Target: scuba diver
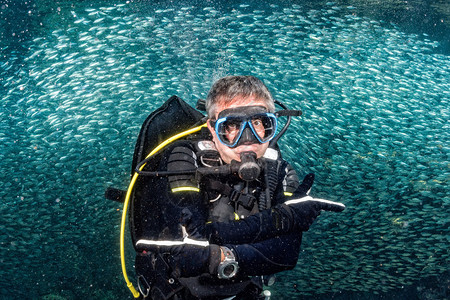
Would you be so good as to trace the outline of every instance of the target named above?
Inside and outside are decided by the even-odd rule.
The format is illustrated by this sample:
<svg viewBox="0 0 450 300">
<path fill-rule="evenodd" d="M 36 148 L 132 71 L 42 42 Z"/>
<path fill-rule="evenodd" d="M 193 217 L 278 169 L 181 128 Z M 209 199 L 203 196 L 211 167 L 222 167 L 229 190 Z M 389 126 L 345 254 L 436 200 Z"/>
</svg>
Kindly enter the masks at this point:
<svg viewBox="0 0 450 300">
<path fill-rule="evenodd" d="M 264 299 L 263 284 L 273 283 L 275 273 L 295 268 L 297 263 L 303 232 L 307 231 L 322 210 L 340 212 L 346 208 L 343 204 L 308 196 L 315 176 L 309 173 L 301 183 L 294 169 L 283 159 L 276 143 L 287 127 L 277 134 L 278 118 L 284 116 L 298 116 L 302 111 L 285 109 L 275 113 L 275 102 L 266 86 L 258 78 L 251 76 L 227 76 L 215 82 L 209 92 L 206 101 L 207 120 L 196 132 L 168 144 L 149 158 L 143 159 L 143 153 L 152 147 L 145 144 L 149 134 L 145 123 L 136 146 L 133 168 L 140 176 L 135 181 L 134 190 L 127 195 L 132 198 L 130 216 L 132 241 L 136 251 L 135 266 L 141 298 L 149 299 Z M 168 122 L 176 126 L 180 122 L 166 118 L 161 122 L 159 134 L 167 135 L 162 128 Z M 197 120 L 204 123 L 205 119 L 194 111 L 191 123 Z M 165 109 L 170 109 L 175 100 L 171 98 Z"/>
</svg>

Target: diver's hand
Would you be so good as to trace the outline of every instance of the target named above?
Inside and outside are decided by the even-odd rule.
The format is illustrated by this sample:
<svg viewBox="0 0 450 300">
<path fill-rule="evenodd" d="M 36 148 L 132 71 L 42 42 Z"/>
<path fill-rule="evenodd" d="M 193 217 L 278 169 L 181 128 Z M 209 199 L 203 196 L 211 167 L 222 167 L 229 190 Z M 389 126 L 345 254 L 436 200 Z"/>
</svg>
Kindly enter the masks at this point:
<svg viewBox="0 0 450 300">
<path fill-rule="evenodd" d="M 189 277 L 198 276 L 205 273 L 213 274 L 217 274 L 217 270 L 218 266 L 221 261 L 221 250 L 219 246 L 214 244 L 210 244 L 206 241 L 199 241 L 186 238 L 182 241 L 161 241 L 139 240 L 136 245 L 138 249 L 158 253 L 165 257 L 165 260 L 171 268 L 173 277 Z"/>
<path fill-rule="evenodd" d="M 212 244 L 206 247 L 186 244 L 179 246 L 174 246 L 169 249 L 168 254 L 167 261 L 171 268 L 174 276 L 179 277 L 189 277 L 198 276 L 205 273 L 213 274 L 217 274 L 217 269 L 221 259 L 221 251 L 219 246 Z"/>
<path fill-rule="evenodd" d="M 331 201 L 322 199 L 314 198 L 310 196 L 306 196 L 301 198 L 289 200 L 284 203 L 281 208 L 285 210 L 288 218 L 291 224 L 290 225 L 302 231 L 307 231 L 317 217 L 320 215 L 321 211 L 326 211 L 341 212 L 345 209 L 345 205 L 341 203 Z"/>
</svg>

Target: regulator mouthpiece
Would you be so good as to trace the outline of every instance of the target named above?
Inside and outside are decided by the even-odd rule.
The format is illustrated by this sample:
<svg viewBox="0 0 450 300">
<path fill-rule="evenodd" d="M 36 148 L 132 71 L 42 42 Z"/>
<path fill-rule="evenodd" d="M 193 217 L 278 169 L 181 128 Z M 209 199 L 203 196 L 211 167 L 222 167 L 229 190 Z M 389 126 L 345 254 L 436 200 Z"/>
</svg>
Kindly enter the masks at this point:
<svg viewBox="0 0 450 300">
<path fill-rule="evenodd" d="M 241 179 L 245 181 L 252 181 L 258 178 L 260 174 L 260 168 L 256 160 L 256 153 L 252 152 L 244 152 L 240 154 L 241 164 L 238 171 L 238 174 Z"/>
</svg>

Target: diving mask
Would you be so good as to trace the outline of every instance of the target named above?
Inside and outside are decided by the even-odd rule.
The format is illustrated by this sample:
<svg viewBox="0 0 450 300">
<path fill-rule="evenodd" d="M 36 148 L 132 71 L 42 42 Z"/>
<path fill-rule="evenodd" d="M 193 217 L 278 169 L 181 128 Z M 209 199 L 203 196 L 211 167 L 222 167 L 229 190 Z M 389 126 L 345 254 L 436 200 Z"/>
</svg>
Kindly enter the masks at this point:
<svg viewBox="0 0 450 300">
<path fill-rule="evenodd" d="M 269 113 L 264 106 L 245 106 L 226 109 L 220 112 L 216 121 L 210 121 L 211 126 L 214 127 L 217 136 L 220 142 L 229 147 L 232 148 L 247 142 L 254 143 L 265 143 L 274 138 L 277 128 L 277 118 L 273 113 Z"/>
</svg>

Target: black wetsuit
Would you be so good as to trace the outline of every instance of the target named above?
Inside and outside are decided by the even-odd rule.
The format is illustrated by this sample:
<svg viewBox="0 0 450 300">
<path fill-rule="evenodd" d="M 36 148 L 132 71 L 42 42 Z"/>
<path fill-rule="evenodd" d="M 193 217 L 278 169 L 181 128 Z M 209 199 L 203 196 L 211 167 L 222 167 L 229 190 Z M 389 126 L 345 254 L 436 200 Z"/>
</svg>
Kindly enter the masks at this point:
<svg viewBox="0 0 450 300">
<path fill-rule="evenodd" d="M 207 274 L 196 277 L 174 279 L 162 273 L 170 273 L 160 256 L 137 255 L 136 269 L 139 276 L 156 278 L 152 280 L 153 297 L 160 299 L 222 299 L 236 295 L 236 299 L 259 299 L 262 288 L 262 275 L 268 275 L 293 268 L 297 263 L 302 236 L 300 232 L 287 233 L 266 239 L 257 235 L 249 235 L 240 227 L 235 230 L 233 226 L 236 222 L 269 207 L 285 202 L 299 186 L 298 177 L 290 165 L 281 158 L 268 164 L 257 180 L 250 182 L 243 181 L 236 175 L 221 177 L 210 175 L 199 178 L 194 175 L 180 175 L 167 177 L 168 196 L 172 206 L 178 208 L 172 211 L 180 213 L 183 208 L 188 208 L 193 220 L 199 223 L 221 222 L 226 224 L 227 231 L 223 234 L 216 232 L 207 236 L 200 236 L 205 233 L 194 233 L 194 239 L 210 238 L 209 243 L 228 247 L 234 252 L 239 265 L 239 271 L 236 277 L 228 280 L 220 279 L 213 275 Z M 200 141 L 179 143 L 168 149 L 161 162 L 168 171 L 192 170 L 201 167 L 210 167 L 223 165 L 212 141 Z M 174 216 L 174 220 L 181 220 L 183 216 Z M 270 171 L 270 183 L 265 178 Z M 250 223 L 246 226 L 261 226 Z M 270 192 L 266 191 L 266 186 L 270 186 Z M 252 232 L 258 232 L 258 228 L 253 228 Z M 152 272 L 160 273 L 155 276 Z"/>
</svg>

